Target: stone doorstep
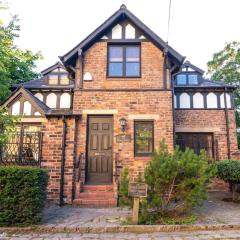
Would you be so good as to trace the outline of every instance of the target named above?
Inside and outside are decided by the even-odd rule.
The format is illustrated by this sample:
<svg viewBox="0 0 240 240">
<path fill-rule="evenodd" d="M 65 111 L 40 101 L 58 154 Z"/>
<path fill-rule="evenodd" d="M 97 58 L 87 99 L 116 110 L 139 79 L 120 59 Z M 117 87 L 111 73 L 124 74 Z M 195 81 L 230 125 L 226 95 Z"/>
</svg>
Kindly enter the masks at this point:
<svg viewBox="0 0 240 240">
<path fill-rule="evenodd" d="M 96 227 L 48 227 L 43 226 L 21 227 L 0 227 L 0 233 L 18 234 L 37 233 L 93 233 L 97 234 L 104 233 L 133 233 L 140 234 L 145 233 L 168 232 L 183 232 L 200 231 L 235 230 L 240 230 L 240 224 L 226 224 L 204 225 L 197 224 L 195 225 L 138 225 L 132 225 L 118 226 Z"/>
<path fill-rule="evenodd" d="M 113 190 L 113 186 L 112 184 L 110 185 L 83 185 L 83 192 L 102 192 L 100 191 L 105 192 L 112 192 Z"/>
</svg>

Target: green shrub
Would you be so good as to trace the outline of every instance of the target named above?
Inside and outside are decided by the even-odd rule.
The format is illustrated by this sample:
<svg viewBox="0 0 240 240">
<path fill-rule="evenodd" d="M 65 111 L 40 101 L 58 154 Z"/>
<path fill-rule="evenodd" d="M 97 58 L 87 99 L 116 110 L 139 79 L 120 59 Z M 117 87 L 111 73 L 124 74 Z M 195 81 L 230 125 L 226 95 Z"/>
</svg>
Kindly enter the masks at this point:
<svg viewBox="0 0 240 240">
<path fill-rule="evenodd" d="M 180 151 L 178 146 L 172 154 L 168 152 L 165 142 L 161 142 L 159 150 L 155 151 L 151 160 L 145 170 L 145 181 L 148 186 L 148 195 L 146 199 L 141 202 L 140 221 L 143 223 L 150 223 L 159 222 L 159 219 L 163 218 L 183 215 L 185 214 L 194 207 L 202 203 L 203 200 L 206 199 L 206 191 L 209 180 L 213 173 L 212 167 L 208 165 L 208 160 L 205 152 L 202 150 L 199 156 L 194 154 L 193 150 L 188 149 L 184 152 Z"/>
<path fill-rule="evenodd" d="M 225 160 L 217 163 L 217 176 L 221 179 L 227 182 L 231 185 L 231 189 L 233 194 L 233 200 L 237 200 L 237 185 L 240 184 L 240 161 L 238 160 Z"/>
<path fill-rule="evenodd" d="M 131 199 L 128 195 L 129 179 L 129 169 L 125 167 L 121 173 L 120 179 L 119 194 L 119 205 L 122 206 L 131 206 L 132 204 L 132 197 Z"/>
<path fill-rule="evenodd" d="M 0 226 L 10 226 L 15 225 L 24 226 L 38 223 L 41 221 L 42 213 L 46 198 L 46 190 L 47 186 L 48 178 L 47 172 L 43 169 L 30 167 L 10 166 L 1 166 L 0 169 Z"/>
</svg>

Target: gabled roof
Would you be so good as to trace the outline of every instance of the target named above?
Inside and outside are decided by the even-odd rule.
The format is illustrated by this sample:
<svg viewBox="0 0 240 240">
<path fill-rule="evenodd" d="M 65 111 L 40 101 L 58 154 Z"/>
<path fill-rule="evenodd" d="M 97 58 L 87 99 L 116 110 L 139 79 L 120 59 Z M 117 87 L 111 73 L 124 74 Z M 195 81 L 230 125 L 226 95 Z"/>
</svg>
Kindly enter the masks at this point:
<svg viewBox="0 0 240 240">
<path fill-rule="evenodd" d="M 117 11 L 101 25 L 81 42 L 66 54 L 60 57 L 63 63 L 67 63 L 72 62 L 71 60 L 76 58 L 78 54 L 78 51 L 84 51 L 87 49 L 106 32 L 109 28 L 114 26 L 119 20 L 126 19 L 130 20 L 133 24 L 141 30 L 147 38 L 153 42 L 162 50 L 163 50 L 167 51 L 168 55 L 181 65 L 185 58 L 186 57 L 184 57 L 176 51 L 165 42 L 156 34 L 150 29 L 132 13 L 127 9 L 125 5 L 122 5 L 118 11 Z"/>
<path fill-rule="evenodd" d="M 42 71 L 41 72 L 42 75 L 45 75 L 54 70 L 58 68 L 62 68 L 66 70 L 67 71 L 64 66 L 63 64 L 58 61 L 59 62 L 57 62 L 53 65 L 47 68 Z"/>
<path fill-rule="evenodd" d="M 221 89 L 225 88 L 235 90 L 233 89 L 237 88 L 231 85 L 225 84 L 224 82 L 218 81 L 214 81 L 201 77 L 200 82 L 200 84 L 198 85 L 175 85 L 175 88 L 178 89 L 186 89 L 186 88 L 191 89 L 195 89 L 206 88 L 204 89 L 211 88 L 217 88 Z"/>
<path fill-rule="evenodd" d="M 82 115 L 80 114 L 73 114 L 72 109 L 51 109 L 36 97 L 28 90 L 23 87 L 19 87 L 21 88 L 16 89 L 1 106 L 4 107 L 6 107 L 18 97 L 20 96 L 18 95 L 23 95 L 27 100 L 28 101 L 42 114 L 49 117 L 60 116 L 67 116 Z"/>
<path fill-rule="evenodd" d="M 188 89 L 207 88 L 222 88 L 235 89 L 235 87 L 231 85 L 229 85 L 222 81 L 214 81 L 210 79 L 208 79 L 203 76 L 204 72 L 204 71 L 191 63 L 192 62 L 186 61 L 186 62 L 182 64 L 181 69 L 178 73 L 174 74 L 176 75 L 185 73 L 186 72 L 181 70 L 188 67 L 194 70 L 193 73 L 193 74 L 195 73 L 199 74 L 198 80 L 199 78 L 199 84 L 197 85 L 176 85 L 175 83 L 175 88 L 178 89 L 184 89 L 188 88 Z"/>
<path fill-rule="evenodd" d="M 49 110 L 49 107 L 48 107 L 42 102 L 37 98 L 29 91 L 23 87 L 19 87 L 21 88 L 16 89 L 7 99 L 2 105 L 3 107 L 7 107 L 12 102 L 20 95 L 22 95 L 38 109 L 40 113 L 45 114 L 47 114 Z"/>
<path fill-rule="evenodd" d="M 181 69 L 186 68 L 191 68 L 197 72 L 198 73 L 202 75 L 204 74 L 204 70 L 201 69 L 191 63 L 192 62 L 187 61 L 183 63 L 181 67 Z"/>
<path fill-rule="evenodd" d="M 13 89 L 15 88 L 24 87 L 26 89 L 60 89 L 73 89 L 74 87 L 74 82 L 71 80 L 69 80 L 70 84 L 68 85 L 58 85 L 54 86 L 46 84 L 46 82 L 43 77 L 42 78 L 36 79 L 26 82 L 20 84 L 14 85 Z"/>
</svg>

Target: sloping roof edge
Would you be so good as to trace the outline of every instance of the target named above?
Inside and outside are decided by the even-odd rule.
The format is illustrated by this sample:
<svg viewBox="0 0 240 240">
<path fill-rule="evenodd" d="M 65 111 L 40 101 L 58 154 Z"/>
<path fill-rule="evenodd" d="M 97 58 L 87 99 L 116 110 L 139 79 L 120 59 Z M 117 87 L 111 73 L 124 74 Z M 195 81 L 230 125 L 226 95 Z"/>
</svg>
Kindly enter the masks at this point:
<svg viewBox="0 0 240 240">
<path fill-rule="evenodd" d="M 183 63 L 181 67 L 181 69 L 185 67 L 189 67 L 193 69 L 197 72 L 203 75 L 205 71 L 199 68 L 195 65 L 188 61 L 187 61 Z"/>
<path fill-rule="evenodd" d="M 11 102 L 20 94 L 22 93 L 23 94 L 36 106 L 34 107 L 40 108 L 41 112 L 45 114 L 49 111 L 49 108 L 37 98 L 28 90 L 21 86 L 22 87 L 17 88 L 5 101 L 5 102 L 0 106 L 5 107 Z"/>
<path fill-rule="evenodd" d="M 75 47 L 64 55 L 59 57 L 63 63 L 65 63 L 72 57 L 76 54 L 77 54 L 80 49 L 84 49 L 83 50 L 93 44 L 96 39 L 102 34 L 103 34 L 106 29 L 111 26 L 122 16 L 124 16 L 130 19 L 138 28 L 142 30 L 145 35 L 151 40 L 157 44 L 159 48 L 167 50 L 168 54 L 172 57 L 177 60 L 177 62 L 181 63 L 184 61 L 185 57 L 183 56 L 171 47 L 149 28 L 140 20 L 132 13 L 127 9 L 125 5 L 122 5 L 119 10 L 118 10 L 111 16 L 102 24 Z"/>
<path fill-rule="evenodd" d="M 50 72 L 59 67 L 60 68 L 62 68 L 66 70 L 65 66 L 60 62 L 59 61 L 49 67 L 41 71 L 41 74 L 44 75 L 48 74 Z"/>
</svg>

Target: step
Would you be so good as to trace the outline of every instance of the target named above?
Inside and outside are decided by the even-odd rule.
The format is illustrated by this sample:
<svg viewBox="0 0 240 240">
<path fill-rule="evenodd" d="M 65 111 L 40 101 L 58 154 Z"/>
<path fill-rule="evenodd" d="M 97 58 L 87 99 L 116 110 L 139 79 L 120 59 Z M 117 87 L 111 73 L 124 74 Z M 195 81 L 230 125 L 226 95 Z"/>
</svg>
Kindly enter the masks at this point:
<svg viewBox="0 0 240 240">
<path fill-rule="evenodd" d="M 73 201 L 73 205 L 77 205 L 81 207 L 89 207 L 98 208 L 115 207 L 117 204 L 116 199 L 114 198 L 111 198 L 107 199 L 76 199 Z"/>
<path fill-rule="evenodd" d="M 105 199 L 114 198 L 114 192 L 110 191 L 112 192 L 106 192 L 102 191 L 96 192 L 98 191 L 95 191 L 91 192 L 81 192 L 78 197 L 80 198 L 78 199 Z"/>
<path fill-rule="evenodd" d="M 113 191 L 113 185 L 84 185 L 83 188 L 83 192 L 109 192 Z"/>
</svg>

